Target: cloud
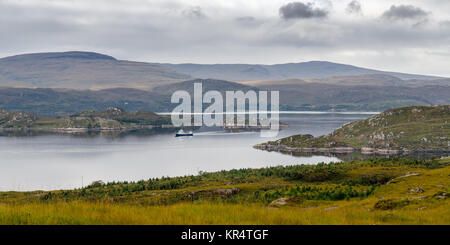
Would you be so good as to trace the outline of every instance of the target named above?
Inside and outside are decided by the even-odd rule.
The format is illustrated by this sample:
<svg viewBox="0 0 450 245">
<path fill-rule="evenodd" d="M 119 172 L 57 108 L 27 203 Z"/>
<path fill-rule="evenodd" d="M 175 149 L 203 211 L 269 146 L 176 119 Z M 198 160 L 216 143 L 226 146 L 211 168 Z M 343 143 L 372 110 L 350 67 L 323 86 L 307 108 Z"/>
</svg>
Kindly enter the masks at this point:
<svg viewBox="0 0 450 245">
<path fill-rule="evenodd" d="M 354 0 L 350 2 L 347 6 L 346 11 L 347 13 L 356 14 L 360 14 L 362 13 L 362 9 L 361 5 L 358 1 Z"/>
<path fill-rule="evenodd" d="M 392 5 L 389 10 L 387 10 L 382 14 L 382 18 L 392 20 L 404 20 L 411 19 L 415 20 L 420 19 L 425 19 L 428 17 L 429 13 L 425 11 L 418 7 L 416 7 L 412 5 L 400 5 L 398 6 Z"/>
<path fill-rule="evenodd" d="M 5 33 L 0 40 L 0 57 L 22 53 L 75 50 L 93 51 L 108 54 L 120 59 L 155 62 L 180 63 L 264 63 L 268 64 L 314 60 L 326 60 L 387 70 L 448 75 L 450 63 L 448 56 L 435 55 L 449 53 L 450 33 L 450 13 L 446 11 L 447 3 L 437 6 L 424 1 L 419 6 L 430 13 L 414 18 L 407 18 L 394 24 L 387 24 L 391 17 L 384 20 L 381 16 L 392 4 L 385 5 L 379 2 L 388 0 L 371 1 L 355 0 L 362 4 L 365 18 L 352 18 L 344 11 L 352 0 L 333 1 L 333 6 L 326 0 L 273 0 L 269 1 L 253 0 L 202 1 L 194 0 L 154 0 L 150 1 L 72 0 L 42 1 L 38 3 L 34 0 L 0 1 L 0 33 Z M 428 17 L 430 22 L 418 28 L 405 28 L 405 24 L 412 26 Z M 406 2 L 415 6 L 419 0 L 394 0 L 397 8 Z M 322 20 L 318 21 L 285 21 L 292 20 Z M 304 1 L 300 3 L 285 4 L 292 1 Z"/>
<path fill-rule="evenodd" d="M 280 7 L 279 12 L 280 16 L 284 19 L 300 19 L 319 18 L 323 18 L 327 17 L 328 13 L 325 9 L 315 8 L 313 3 L 307 3 L 305 4 L 301 2 L 292 2 Z"/>
<path fill-rule="evenodd" d="M 251 22 L 255 21 L 255 18 L 251 16 L 244 16 L 242 17 L 238 17 L 237 16 L 236 21 L 243 22 Z"/>
<path fill-rule="evenodd" d="M 195 7 L 191 7 L 183 11 L 183 14 L 188 17 L 192 19 L 204 19 L 208 17 L 204 14 L 202 8 L 198 6 L 193 6 Z"/>
<path fill-rule="evenodd" d="M 235 18 L 235 22 L 239 25 L 243 27 L 252 28 L 256 28 L 264 24 L 264 22 L 263 20 L 259 20 L 252 16 L 243 16 Z"/>
<path fill-rule="evenodd" d="M 439 23 L 439 27 L 440 25 L 441 27 L 450 29 L 450 20 L 446 20 L 448 21 L 442 21 Z"/>
</svg>

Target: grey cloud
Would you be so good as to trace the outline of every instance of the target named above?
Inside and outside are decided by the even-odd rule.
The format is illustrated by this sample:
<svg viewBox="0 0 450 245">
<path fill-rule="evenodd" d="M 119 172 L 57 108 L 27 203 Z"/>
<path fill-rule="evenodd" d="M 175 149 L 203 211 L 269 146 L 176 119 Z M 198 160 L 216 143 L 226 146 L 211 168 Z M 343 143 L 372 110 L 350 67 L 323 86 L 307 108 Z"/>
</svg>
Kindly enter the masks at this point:
<svg viewBox="0 0 450 245">
<path fill-rule="evenodd" d="M 207 16 L 204 14 L 202 8 L 198 6 L 193 6 L 195 7 L 191 7 L 183 11 L 183 14 L 188 17 L 194 19 L 205 19 Z"/>
<path fill-rule="evenodd" d="M 240 17 L 236 18 L 236 21 L 243 22 L 250 22 L 255 21 L 255 18 L 251 16 L 242 16 L 244 17 Z"/>
<path fill-rule="evenodd" d="M 390 69 L 395 70 L 402 65 L 408 69 L 409 64 L 419 64 L 434 59 L 431 55 L 418 53 L 417 49 L 438 53 L 448 53 L 448 44 L 450 40 L 450 24 L 448 16 L 438 20 L 438 11 L 434 9 L 437 20 L 419 28 L 404 28 L 404 25 L 388 25 L 378 18 L 361 18 L 357 21 L 345 18 L 341 19 L 339 15 L 328 15 L 329 21 L 316 21 L 313 25 L 307 21 L 289 21 L 273 15 L 277 8 L 269 10 L 271 14 L 243 10 L 238 13 L 219 7 L 203 6 L 196 8 L 181 2 L 177 5 L 154 5 L 147 6 L 147 11 L 134 11 L 118 8 L 112 10 L 97 8 L 78 9 L 49 5 L 37 5 L 5 4 L 0 1 L 0 33 L 9 33 L 0 37 L 0 57 L 19 53 L 49 51 L 82 50 L 101 52 L 122 59 L 145 61 L 181 63 L 277 63 L 321 58 L 333 61 L 346 61 L 356 65 L 364 59 L 369 60 L 373 58 L 373 65 L 385 64 Z M 286 13 L 289 18 L 311 18 L 326 17 L 330 6 L 320 5 L 316 0 L 316 5 L 304 4 L 307 14 Z M 446 74 L 450 64 L 446 56 L 441 62 L 435 62 L 433 68 L 437 74 L 440 68 Z M 419 17 L 407 22 L 411 25 L 422 21 L 424 17 Z M 339 8 L 345 9 L 351 0 L 346 0 Z M 200 21 L 206 17 L 208 21 Z M 363 9 L 369 14 L 369 9 Z M 216 16 L 211 13 L 221 13 Z M 402 58 L 394 60 L 397 56 Z"/>
<path fill-rule="evenodd" d="M 392 20 L 396 20 L 415 19 L 426 19 L 429 14 L 429 13 L 418 7 L 417 7 L 410 5 L 400 5 L 398 6 L 392 5 L 389 10 L 385 11 L 381 17 L 387 19 Z"/>
<path fill-rule="evenodd" d="M 439 26 L 446 28 L 450 28 L 450 20 L 446 20 L 448 21 L 441 21 L 439 24 Z"/>
<path fill-rule="evenodd" d="M 243 17 L 239 17 L 235 18 L 235 22 L 240 26 L 248 28 L 255 28 L 259 27 L 265 23 L 265 20 L 258 19 L 252 16 L 241 16 Z"/>
<path fill-rule="evenodd" d="M 347 5 L 346 12 L 354 14 L 358 14 L 362 13 L 362 9 L 361 5 L 358 1 L 354 0 L 352 1 Z"/>
<path fill-rule="evenodd" d="M 327 17 L 328 13 L 325 9 L 315 8 L 313 3 L 307 3 L 305 4 L 301 2 L 292 2 L 280 7 L 279 12 L 280 16 L 284 19 L 294 19 L 298 18 L 299 19 L 318 18 L 322 18 Z"/>
</svg>

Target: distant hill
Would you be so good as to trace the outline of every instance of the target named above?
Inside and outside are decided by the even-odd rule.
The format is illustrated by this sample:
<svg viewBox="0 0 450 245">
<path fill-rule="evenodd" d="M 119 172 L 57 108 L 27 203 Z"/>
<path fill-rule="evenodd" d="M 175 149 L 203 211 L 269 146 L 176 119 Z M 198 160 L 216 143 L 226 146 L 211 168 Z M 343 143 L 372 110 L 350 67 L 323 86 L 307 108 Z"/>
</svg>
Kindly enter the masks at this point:
<svg viewBox="0 0 450 245">
<path fill-rule="evenodd" d="M 256 87 L 241 84 L 222 80 L 208 79 L 194 79 L 192 80 L 182 82 L 159 86 L 154 88 L 152 91 L 157 93 L 164 94 L 170 94 L 170 95 L 174 92 L 178 90 L 183 90 L 188 92 L 192 95 L 194 88 L 194 83 L 201 83 L 203 92 L 211 90 L 215 90 L 221 92 L 242 90 L 240 91 L 257 90 L 259 89 Z"/>
<path fill-rule="evenodd" d="M 336 130 L 329 134 L 317 137 L 310 135 L 295 135 L 278 140 L 255 146 L 257 148 L 270 150 L 303 151 L 309 150 L 314 151 L 333 151 L 346 150 L 344 148 L 359 149 L 367 153 L 377 152 L 382 153 L 420 151 L 445 151 L 450 152 L 450 105 L 430 107 L 419 106 L 391 109 L 367 119 L 349 123 Z"/>
<path fill-rule="evenodd" d="M 364 75 L 344 76 L 336 76 L 324 78 L 312 79 L 309 81 L 311 82 L 328 84 L 343 85 L 356 85 L 379 86 L 406 86 L 407 82 L 397 77 L 391 75 L 381 74 L 368 74 Z"/>
<path fill-rule="evenodd" d="M 374 86 L 381 87 L 386 86 L 393 87 L 391 86 L 400 87 L 411 87 L 440 86 L 450 86 L 450 79 L 417 79 L 405 80 L 391 75 L 379 74 L 368 74 L 366 75 L 340 76 L 327 77 L 325 78 L 302 79 L 292 78 L 294 79 L 271 80 L 240 81 L 241 84 L 253 86 L 269 86 L 290 85 L 294 86 L 314 83 L 331 85 L 352 86 Z"/>
<path fill-rule="evenodd" d="M 351 111 L 381 111 L 392 108 L 414 105 L 429 105 L 450 104 L 450 86 L 401 87 L 393 86 L 348 86 L 328 84 L 310 83 L 294 80 L 287 83 L 275 85 L 260 85 L 255 87 L 219 80 L 196 80 L 155 87 L 153 91 L 140 90 L 131 88 L 117 88 L 98 90 L 85 90 L 38 88 L 0 88 L 0 108 L 12 111 L 18 111 L 35 113 L 39 116 L 54 117 L 75 113 L 79 111 L 90 110 L 102 111 L 109 107 L 121 107 L 128 111 L 146 110 L 160 112 L 170 112 L 177 104 L 170 103 L 171 95 L 174 91 L 182 89 L 192 93 L 194 82 L 203 82 L 203 92 L 210 90 L 217 90 L 221 92 L 228 90 L 238 90 L 247 91 L 251 89 L 256 91 L 261 90 L 276 90 L 280 92 L 280 110 Z"/>
<path fill-rule="evenodd" d="M 309 62 L 293 63 L 269 65 L 243 64 L 179 64 L 155 63 L 155 64 L 164 66 L 180 73 L 188 74 L 197 78 L 209 78 L 236 81 L 271 80 L 276 80 L 292 78 L 308 79 L 309 78 L 322 78 L 334 76 L 348 76 L 374 74 L 390 75 L 402 79 L 440 79 L 438 77 L 383 71 L 363 68 L 350 65 L 341 64 L 323 61 L 311 61 Z"/>
<path fill-rule="evenodd" d="M 276 90 L 280 91 L 280 108 L 283 110 L 306 110 L 327 111 L 331 110 L 340 111 L 382 111 L 388 109 L 413 105 L 437 105 L 450 104 L 450 86 L 434 86 L 412 87 L 366 85 L 342 85 L 313 83 L 291 80 L 291 82 L 279 84 L 261 84 L 257 87 L 262 90 Z"/>
<path fill-rule="evenodd" d="M 110 107 L 119 107 L 129 111 L 147 110 L 150 111 L 166 111 L 170 104 L 170 97 L 142 90 L 127 88 L 117 88 L 100 90 L 96 91 L 90 90 L 59 89 L 41 88 L 32 89 L 30 88 L 0 88 L 0 108 L 10 111 L 20 111 L 33 113 L 42 117 L 53 117 L 62 116 L 75 113 L 81 111 L 89 110 L 102 111 Z"/>
<path fill-rule="evenodd" d="M 380 86 L 395 86 L 414 87 L 418 87 L 434 85 L 445 86 L 450 86 L 450 79 L 410 79 L 408 80 L 399 78 L 391 75 L 381 74 L 368 74 L 366 75 L 344 76 L 336 76 L 324 78 L 312 79 L 306 80 L 309 82 L 329 84 L 342 85 L 348 86 L 349 85 L 357 85 Z"/>
<path fill-rule="evenodd" d="M 270 65 L 236 64 L 168 64 L 137 62 L 133 61 L 119 60 L 111 56 L 92 52 L 71 51 L 69 52 L 60 52 L 25 54 L 0 58 L 0 86 L 7 87 L 49 88 L 90 89 L 101 89 L 121 87 L 150 90 L 156 87 L 197 78 L 206 79 L 236 81 L 265 81 L 270 80 L 274 82 L 287 79 L 299 79 L 309 82 L 345 85 L 419 86 L 428 85 L 450 85 L 450 79 L 430 76 L 381 71 L 348 65 L 322 61 L 316 61 Z"/>
<path fill-rule="evenodd" d="M 42 53 L 28 54 L 13 56 L 0 59 L 0 86 L 9 87 L 71 88 L 74 89 L 102 89 L 116 87 L 125 87 L 145 89 L 149 89 L 157 85 L 186 80 L 191 78 L 189 75 L 181 74 L 162 66 L 141 62 L 118 60 L 110 56 L 89 52 L 80 52 L 74 51 L 70 52 Z"/>
</svg>

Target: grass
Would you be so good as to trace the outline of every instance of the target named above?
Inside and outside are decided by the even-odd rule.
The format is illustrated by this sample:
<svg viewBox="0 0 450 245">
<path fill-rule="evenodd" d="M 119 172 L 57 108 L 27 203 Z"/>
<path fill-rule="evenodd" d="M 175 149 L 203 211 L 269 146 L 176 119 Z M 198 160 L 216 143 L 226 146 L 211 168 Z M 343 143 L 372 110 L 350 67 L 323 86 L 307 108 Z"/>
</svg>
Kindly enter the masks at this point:
<svg viewBox="0 0 450 245">
<path fill-rule="evenodd" d="M 437 160 L 375 159 L 373 160 L 313 165 L 303 165 L 257 169 L 243 169 L 172 178 L 164 178 L 135 182 L 94 183 L 89 187 L 73 190 L 21 192 L 0 192 L 0 224 L 139 224 L 328 224 L 336 225 L 341 224 L 450 224 L 450 200 L 448 196 L 450 189 L 450 159 Z M 336 189 L 340 194 L 336 196 Z"/>
<path fill-rule="evenodd" d="M 244 225 L 248 224 L 307 225 L 351 225 L 364 224 L 368 225 L 377 224 L 450 224 L 449 205 L 448 201 L 443 205 L 418 210 L 415 206 L 396 210 L 375 210 L 347 201 L 304 208 L 296 207 L 287 207 L 274 209 L 258 205 L 249 205 L 206 203 L 199 204 L 183 203 L 167 206 L 138 206 L 126 204 L 94 203 L 75 201 L 77 202 L 49 203 L 36 203 L 17 206 L 5 205 L 0 206 L 0 224 L 31 225 L 87 225 L 91 224 L 118 225 L 158 224 L 173 225 L 185 224 L 190 225 L 209 224 Z"/>
</svg>

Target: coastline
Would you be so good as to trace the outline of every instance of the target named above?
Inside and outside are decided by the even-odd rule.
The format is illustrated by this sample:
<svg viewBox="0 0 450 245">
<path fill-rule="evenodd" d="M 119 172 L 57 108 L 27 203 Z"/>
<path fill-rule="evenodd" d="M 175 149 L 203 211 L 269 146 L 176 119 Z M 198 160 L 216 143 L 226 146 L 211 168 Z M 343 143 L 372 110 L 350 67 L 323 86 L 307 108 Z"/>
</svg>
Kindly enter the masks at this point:
<svg viewBox="0 0 450 245">
<path fill-rule="evenodd" d="M 128 130 L 145 129 L 166 128 L 176 128 L 172 125 L 138 125 L 140 126 L 120 127 L 110 127 L 88 128 L 32 128 L 34 127 L 28 128 L 0 128 L 0 131 L 12 132 L 15 131 L 35 131 L 56 132 L 90 132 L 111 131 L 124 131 Z"/>
<path fill-rule="evenodd" d="M 450 153 L 450 150 L 423 149 L 412 149 L 414 150 L 406 149 L 399 149 L 379 148 L 361 147 L 363 148 L 343 147 L 335 147 L 331 148 L 317 147 L 305 147 L 299 148 L 281 145 L 258 144 L 253 146 L 253 148 L 261 150 L 269 151 L 288 152 L 292 153 L 296 152 L 313 153 L 345 153 L 360 152 L 363 154 L 372 155 L 370 154 L 393 155 L 400 154 L 423 153 Z"/>
</svg>

